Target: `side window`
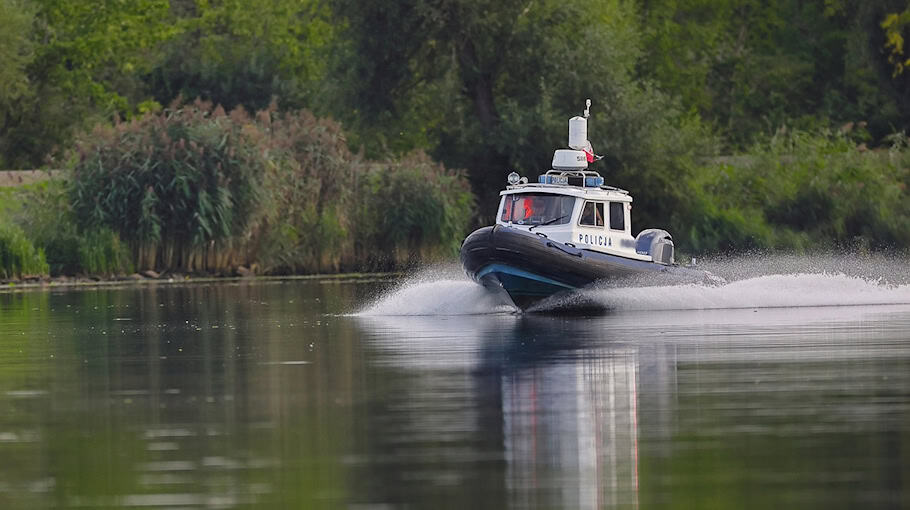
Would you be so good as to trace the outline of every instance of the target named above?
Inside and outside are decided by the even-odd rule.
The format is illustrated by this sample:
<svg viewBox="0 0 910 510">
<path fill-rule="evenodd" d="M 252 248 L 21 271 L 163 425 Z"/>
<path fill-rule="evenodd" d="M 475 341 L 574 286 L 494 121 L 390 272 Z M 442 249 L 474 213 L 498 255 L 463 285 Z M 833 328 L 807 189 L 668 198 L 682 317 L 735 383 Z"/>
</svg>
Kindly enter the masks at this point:
<svg viewBox="0 0 910 510">
<path fill-rule="evenodd" d="M 599 202 L 585 202 L 579 222 L 581 225 L 592 226 L 596 226 L 600 227 L 604 226 L 604 204 Z"/>
<path fill-rule="evenodd" d="M 504 196 L 502 200 L 502 210 L 501 221 L 506 222 L 511 221 L 512 217 L 512 205 L 513 201 L 511 196 Z"/>
<path fill-rule="evenodd" d="M 620 202 L 610 202 L 610 229 L 617 230 L 625 230 L 625 216 L 624 203 Z"/>
</svg>

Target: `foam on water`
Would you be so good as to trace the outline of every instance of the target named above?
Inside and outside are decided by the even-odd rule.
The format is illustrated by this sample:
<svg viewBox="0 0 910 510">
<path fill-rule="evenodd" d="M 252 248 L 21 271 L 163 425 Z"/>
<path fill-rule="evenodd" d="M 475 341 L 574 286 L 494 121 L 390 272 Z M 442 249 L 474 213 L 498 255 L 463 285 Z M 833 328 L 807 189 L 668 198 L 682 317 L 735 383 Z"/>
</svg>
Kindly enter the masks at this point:
<svg viewBox="0 0 910 510">
<path fill-rule="evenodd" d="M 481 286 L 470 280 L 460 272 L 446 268 L 442 270 L 427 271 L 405 281 L 402 285 L 374 301 L 357 315 L 368 316 L 475 315 L 497 313 L 507 313 L 516 311 L 511 305 L 504 303 Z"/>
<path fill-rule="evenodd" d="M 766 275 L 732 282 L 723 285 L 713 286 L 689 284 L 673 286 L 595 288 L 582 291 L 579 296 L 609 309 L 626 310 L 680 310 L 797 307 L 902 304 L 910 304 L 910 285 L 893 285 L 842 274 L 821 274 Z"/>
<path fill-rule="evenodd" d="M 812 257 L 778 256 L 774 257 L 741 257 L 727 259 L 703 266 L 729 282 L 718 286 L 696 283 L 667 284 L 653 278 L 627 281 L 597 286 L 539 304 L 532 311 L 571 310 L 575 307 L 617 310 L 698 310 L 873 305 L 910 305 L 910 265 L 903 259 L 840 256 Z M 422 274 L 404 283 L 395 290 L 378 299 L 358 315 L 371 316 L 421 315 L 469 315 L 514 312 L 512 308 L 452 267 Z"/>
</svg>

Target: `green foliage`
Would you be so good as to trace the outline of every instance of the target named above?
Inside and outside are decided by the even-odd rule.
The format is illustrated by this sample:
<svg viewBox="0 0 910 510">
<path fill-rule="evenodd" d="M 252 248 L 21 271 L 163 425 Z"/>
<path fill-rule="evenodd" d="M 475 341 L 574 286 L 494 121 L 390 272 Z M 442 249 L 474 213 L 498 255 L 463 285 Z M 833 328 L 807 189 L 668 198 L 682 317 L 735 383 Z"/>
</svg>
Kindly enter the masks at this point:
<svg viewBox="0 0 910 510">
<path fill-rule="evenodd" d="M 7 198 L 0 201 L 0 211 L 25 232 L 30 242 L 44 252 L 51 275 L 73 275 L 77 274 L 118 275 L 132 272 L 132 254 L 115 233 L 104 229 L 100 230 L 80 231 L 73 215 L 65 183 L 60 178 L 20 188 L 8 188 L 3 195 Z"/>
<path fill-rule="evenodd" d="M 258 228 L 258 208 L 268 161 L 264 159 L 259 144 L 263 134 L 241 109 L 228 116 L 222 109 L 198 102 L 193 105 L 171 108 L 160 114 L 148 114 L 138 119 L 109 128 L 101 127 L 80 141 L 75 152 L 70 194 L 73 211 L 81 229 L 88 231 L 107 229 L 115 231 L 140 254 L 139 266 L 154 266 L 159 259 L 162 267 L 181 267 L 189 269 L 223 269 L 238 257 L 236 241 L 248 239 Z M 230 255 L 224 262 L 209 262 L 203 249 L 216 247 Z"/>
<path fill-rule="evenodd" d="M 904 58 L 904 37 L 903 32 L 910 23 L 910 5 L 901 12 L 897 13 L 889 13 L 882 22 L 881 25 L 885 32 L 886 37 L 885 48 L 889 51 L 888 60 L 894 67 L 894 75 L 902 74 L 906 66 L 910 66 L 910 59 Z"/>
<path fill-rule="evenodd" d="M 399 265 L 436 256 L 455 256 L 468 226 L 474 204 L 472 195 L 466 181 L 461 174 L 447 171 L 423 153 L 415 153 L 398 162 L 376 166 L 362 178 L 357 190 L 360 207 L 355 229 L 355 239 L 362 254 L 373 255 L 374 265 Z"/>
<path fill-rule="evenodd" d="M 350 243 L 344 243 L 350 232 L 350 212 L 355 200 L 351 190 L 361 163 L 349 150 L 339 124 L 325 119 L 318 119 L 306 110 L 260 117 L 268 121 L 272 151 L 279 161 L 274 167 L 274 187 L 271 191 L 273 212 L 272 219 L 273 226 L 269 231 L 262 257 L 266 267 L 283 272 L 316 271 L 337 271 L 345 259 L 351 256 Z"/>
<path fill-rule="evenodd" d="M 18 190 L 18 200 L 20 204 L 17 213 L 11 216 L 18 225 L 22 227 L 34 244 L 44 250 L 51 274 L 55 275 L 84 273 L 79 256 L 80 235 L 69 203 L 65 184 L 60 180 L 53 180 Z"/>
<path fill-rule="evenodd" d="M 30 26 L 33 20 L 33 11 L 27 8 L 25 3 L 18 0 L 0 0 L 0 68 L 4 71 L 0 72 L 0 168 L 4 168 L 10 161 L 10 153 L 16 149 L 7 139 L 4 127 L 21 112 L 21 102 L 32 96 L 27 69 L 34 55 L 34 43 L 30 36 Z"/>
<path fill-rule="evenodd" d="M 76 131 L 116 112 L 128 114 L 147 99 L 138 76 L 157 61 L 154 57 L 157 45 L 175 34 L 176 27 L 168 21 L 168 0 L 155 0 L 82 2 L 78 0 L 29 0 L 23 15 L 11 18 L 16 24 L 19 43 L 11 48 L 27 58 L 20 59 L 25 68 L 27 90 L 21 94 L 14 108 L 4 116 L 0 105 L 0 160 L 15 167 L 29 168 L 41 165 L 51 156 L 57 156 Z M 4 68 L 4 74 L 22 85 L 24 79 L 16 77 L 21 65 Z M 15 0 L 3 0 L 5 6 L 20 4 Z"/>
<path fill-rule="evenodd" d="M 198 101 L 192 105 L 178 106 L 110 127 L 100 127 L 83 139 L 70 156 L 73 167 L 68 186 L 68 201 L 81 239 L 77 247 L 78 266 L 92 272 L 113 272 L 125 266 L 118 237 L 130 245 L 137 268 L 227 272 L 241 263 L 257 263 L 267 270 L 282 272 L 336 271 L 342 268 L 357 269 L 375 258 L 406 263 L 412 254 L 453 253 L 470 220 L 472 199 L 462 175 L 448 172 L 423 154 L 377 166 L 363 163 L 349 151 L 339 124 L 304 111 L 280 113 L 270 108 L 251 117 L 239 109 L 228 115 L 221 109 Z M 421 225 L 409 215 L 414 208 L 434 213 Z M 393 211 L 366 218 L 358 212 L 364 207 Z M 373 244 L 359 247 L 352 239 L 369 239 Z"/>
<path fill-rule="evenodd" d="M 21 198 L 22 192 L 21 188 L 11 187 L 0 187 L 0 218 L 11 218 L 18 214 L 22 207 L 22 200 Z"/>
<path fill-rule="evenodd" d="M 693 205 L 679 221 L 677 227 L 682 248 L 696 252 L 751 248 L 783 248 L 796 250 L 856 246 L 883 248 L 907 247 L 910 243 L 910 197 L 906 188 L 910 182 L 910 155 L 904 135 L 895 136 L 891 150 L 868 151 L 847 132 L 827 132 L 819 134 L 782 130 L 773 137 L 753 147 L 746 155 L 698 168 L 688 184 L 694 198 Z"/>
<path fill-rule="evenodd" d="M 643 54 L 643 63 L 653 77 L 666 89 L 678 95 L 684 104 L 701 112 L 711 111 L 722 94 L 711 82 L 716 73 L 730 66 L 737 49 L 737 37 L 741 35 L 731 30 L 732 18 L 738 2 L 719 0 L 696 0 L 687 2 L 669 1 L 646 2 L 641 9 L 643 37 L 649 50 Z"/>
<path fill-rule="evenodd" d="M 490 219 L 504 176 L 513 169 L 534 176 L 552 157 L 552 147 L 565 144 L 567 116 L 581 111 L 584 98 L 590 97 L 596 104 L 591 122 L 594 149 L 607 153 L 606 172 L 612 180 L 648 194 L 654 189 L 661 201 L 642 196 L 642 219 L 659 218 L 674 206 L 679 196 L 664 197 L 663 190 L 674 184 L 686 167 L 678 162 L 693 153 L 710 152 L 714 147 L 698 119 L 645 80 L 637 79 L 636 70 L 643 49 L 634 4 L 625 0 L 517 2 L 498 3 L 481 0 L 462 2 L 417 2 L 413 5 L 346 1 L 334 2 L 337 13 L 348 20 L 344 34 L 349 53 L 337 63 L 352 76 L 345 80 L 348 103 L 357 106 L 341 117 L 353 125 L 355 143 L 364 143 L 368 154 L 403 153 L 429 143 L 430 154 L 450 167 L 469 168 L 474 191 L 481 199 L 480 217 Z M 387 33 L 402 35 L 389 40 Z M 377 129 L 388 136 L 375 136 Z"/>
<path fill-rule="evenodd" d="M 727 146 L 734 150 L 745 150 L 759 137 L 772 135 L 783 124 L 809 131 L 856 121 L 867 121 L 872 138 L 879 141 L 895 130 L 907 129 L 910 116 L 907 80 L 891 78 L 891 65 L 882 50 L 886 30 L 901 29 L 893 23 L 883 28 L 880 23 L 889 13 L 906 8 L 906 3 L 899 0 L 864 2 L 852 0 L 797 1 L 793 0 L 745 1 L 712 0 L 689 2 L 658 0 L 646 4 L 641 11 L 647 51 L 642 66 L 643 74 L 653 76 L 664 90 L 681 98 L 686 106 L 696 110 L 723 133 Z"/>
<path fill-rule="evenodd" d="M 49 269 L 43 251 L 35 248 L 33 244 L 27 239 L 24 232 L 17 225 L 0 222 L 0 278 L 8 279 L 26 276 L 35 276 L 48 275 Z"/>
<path fill-rule="evenodd" d="M 0 76 L 0 120 L 4 120 L 17 101 L 29 94 L 29 81 L 27 73 L 27 67 L 33 57 L 34 45 L 33 41 L 29 38 L 30 26 L 33 20 L 33 13 L 24 2 L 17 0 L 0 0 L 0 69 L 5 70 Z"/>
<path fill-rule="evenodd" d="M 181 33 L 161 46 L 163 55 L 161 64 L 150 70 L 146 78 L 151 92 L 160 103 L 167 104 L 178 96 L 201 97 L 230 109 L 240 105 L 251 110 L 266 108 L 277 96 L 285 107 L 298 108 L 306 105 L 317 106 L 315 99 L 329 61 L 324 51 L 336 30 L 329 17 L 330 11 L 322 1 L 274 0 L 267 2 L 252 0 L 223 0 L 218 2 L 200 1 L 173 2 L 171 13 Z"/>
<path fill-rule="evenodd" d="M 132 251 L 137 266 L 225 271 L 236 263 L 257 261 L 275 271 L 331 271 L 359 265 L 367 258 L 401 262 L 449 243 L 463 211 L 420 232 L 411 217 L 429 209 L 437 184 L 420 182 L 415 175 L 444 173 L 401 156 L 422 150 L 449 168 L 466 168 L 479 203 L 472 213 L 480 223 L 490 220 L 504 176 L 513 169 L 531 177 L 546 169 L 554 147 L 565 144 L 567 116 L 580 112 L 585 97 L 594 100 L 589 130 L 594 149 L 607 157 L 595 167 L 611 182 L 633 191 L 637 226 L 674 225 L 678 239 L 695 251 L 860 240 L 904 246 L 902 206 L 894 195 L 895 169 L 855 147 L 887 148 L 890 134 L 910 129 L 910 74 L 902 72 L 908 13 L 905 0 L 702 0 L 434 1 L 327 0 L 156 0 L 81 2 L 73 0 L 0 0 L 0 166 L 76 166 L 71 194 L 51 210 L 15 220 L 46 253 L 53 271 L 80 271 L 79 241 L 85 232 L 113 231 Z M 845 136 L 844 162 L 822 158 L 818 133 L 862 123 L 866 129 Z M 394 227 L 374 224 L 362 215 L 370 207 L 381 209 L 384 196 L 405 208 Z M 238 111 L 229 116 L 205 103 L 162 109 L 184 97 L 266 111 L 252 118 Z M 75 140 L 73 134 L 115 115 L 130 120 Z M 720 152 L 748 155 L 746 167 L 711 163 Z M 802 140 L 778 155 L 782 129 Z M 75 162 L 59 159 L 62 149 L 76 144 Z M 777 168 L 780 160 L 799 162 L 785 172 Z M 379 236 L 385 227 L 402 230 Z"/>
<path fill-rule="evenodd" d="M 127 101 L 116 89 L 124 87 L 118 76 L 125 74 L 129 75 L 149 66 L 148 51 L 160 42 L 172 36 L 176 29 L 168 21 L 169 2 L 165 0 L 135 0 L 128 2 L 105 0 L 88 3 L 75 0 L 35 0 L 42 23 L 39 34 L 44 42 L 36 56 L 36 67 L 49 75 L 68 97 L 88 97 L 104 111 L 124 111 L 128 106 Z"/>
<path fill-rule="evenodd" d="M 266 247 L 262 250 L 265 267 L 278 272 L 336 271 L 340 269 L 387 268 L 400 267 L 421 258 L 455 254 L 467 230 L 473 210 L 473 199 L 466 180 L 460 173 L 447 171 L 423 153 L 412 154 L 402 159 L 378 163 L 368 163 L 349 151 L 339 124 L 318 119 L 307 111 L 273 116 L 270 121 L 272 150 L 284 159 L 277 167 L 274 193 L 274 210 L 279 212 L 266 238 Z"/>
<path fill-rule="evenodd" d="M 131 255 L 130 251 L 120 240 L 117 234 L 107 229 L 88 232 L 80 236 L 77 248 L 80 268 L 87 273 L 101 275 L 112 275 L 128 273 L 132 273 Z"/>
</svg>

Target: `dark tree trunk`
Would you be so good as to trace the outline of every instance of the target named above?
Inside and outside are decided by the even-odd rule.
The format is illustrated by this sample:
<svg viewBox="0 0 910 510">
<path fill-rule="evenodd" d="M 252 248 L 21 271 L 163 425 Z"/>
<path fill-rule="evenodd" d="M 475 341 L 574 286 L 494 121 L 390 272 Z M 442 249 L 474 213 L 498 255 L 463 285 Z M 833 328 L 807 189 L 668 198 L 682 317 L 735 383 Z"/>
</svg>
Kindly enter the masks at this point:
<svg viewBox="0 0 910 510">
<path fill-rule="evenodd" d="M 459 61 L 462 68 L 462 80 L 467 93 L 473 101 L 475 112 L 484 132 L 491 132 L 499 125 L 499 116 L 495 106 L 492 87 L 494 78 L 491 72 L 480 65 L 475 46 L 471 40 L 467 39 L 460 46 L 458 50 Z"/>
</svg>

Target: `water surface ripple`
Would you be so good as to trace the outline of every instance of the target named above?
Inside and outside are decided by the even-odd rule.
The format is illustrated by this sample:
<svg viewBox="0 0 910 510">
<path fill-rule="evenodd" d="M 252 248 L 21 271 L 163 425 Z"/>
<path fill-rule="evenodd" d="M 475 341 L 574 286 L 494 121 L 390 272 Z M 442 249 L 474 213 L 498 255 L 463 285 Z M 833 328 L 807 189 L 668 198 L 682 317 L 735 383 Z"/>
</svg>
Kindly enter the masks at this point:
<svg viewBox="0 0 910 510">
<path fill-rule="evenodd" d="M 721 287 L 673 286 L 602 287 L 585 292 L 609 311 L 592 315 L 518 314 L 455 273 L 397 283 L 301 281 L 0 294 L 0 508 L 841 508 L 910 506 L 910 312 L 908 284 L 839 273 L 799 273 L 786 275 L 747 275 Z"/>
</svg>

